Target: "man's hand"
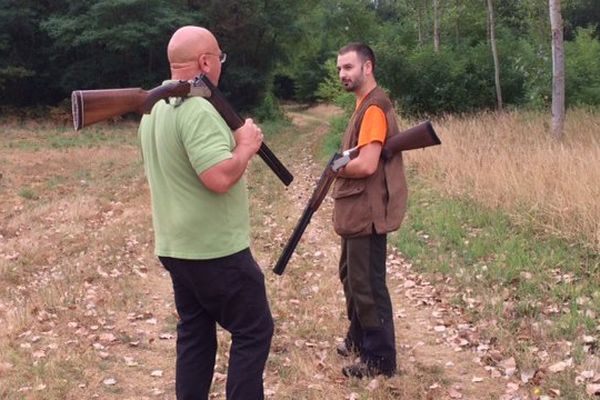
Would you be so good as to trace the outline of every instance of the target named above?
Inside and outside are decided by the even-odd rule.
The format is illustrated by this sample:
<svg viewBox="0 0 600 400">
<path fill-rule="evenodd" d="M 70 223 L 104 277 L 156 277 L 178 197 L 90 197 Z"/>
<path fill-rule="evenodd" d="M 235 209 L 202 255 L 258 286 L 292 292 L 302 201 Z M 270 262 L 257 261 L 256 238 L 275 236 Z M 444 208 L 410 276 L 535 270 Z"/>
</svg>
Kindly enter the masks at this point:
<svg viewBox="0 0 600 400">
<path fill-rule="evenodd" d="M 247 155 L 248 161 L 259 149 L 263 140 L 263 135 L 261 129 L 254 123 L 252 119 L 249 118 L 245 120 L 245 124 L 234 132 L 234 136 L 236 143 L 236 150 L 242 152 L 242 155 Z"/>
</svg>

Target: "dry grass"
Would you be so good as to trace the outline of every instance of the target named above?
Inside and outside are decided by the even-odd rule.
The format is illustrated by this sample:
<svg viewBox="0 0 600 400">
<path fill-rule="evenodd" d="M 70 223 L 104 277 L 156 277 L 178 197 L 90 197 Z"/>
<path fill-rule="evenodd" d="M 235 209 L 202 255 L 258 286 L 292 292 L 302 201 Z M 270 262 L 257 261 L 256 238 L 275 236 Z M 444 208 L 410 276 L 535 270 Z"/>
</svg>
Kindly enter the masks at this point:
<svg viewBox="0 0 600 400">
<path fill-rule="evenodd" d="M 568 239 L 583 242 L 596 251 L 600 250 L 600 151 L 600 113 L 578 110 L 567 113 L 565 141 L 558 143 L 550 138 L 547 114 L 515 112 L 479 114 L 474 117 L 458 117 L 450 116 L 434 121 L 434 125 L 443 143 L 441 147 L 421 153 L 417 152 L 407 154 L 408 163 L 418 169 L 420 175 L 424 176 L 441 191 L 461 197 L 468 197 L 491 208 L 502 208 L 512 213 L 516 219 L 526 219 L 544 230 L 561 235 Z"/>
</svg>

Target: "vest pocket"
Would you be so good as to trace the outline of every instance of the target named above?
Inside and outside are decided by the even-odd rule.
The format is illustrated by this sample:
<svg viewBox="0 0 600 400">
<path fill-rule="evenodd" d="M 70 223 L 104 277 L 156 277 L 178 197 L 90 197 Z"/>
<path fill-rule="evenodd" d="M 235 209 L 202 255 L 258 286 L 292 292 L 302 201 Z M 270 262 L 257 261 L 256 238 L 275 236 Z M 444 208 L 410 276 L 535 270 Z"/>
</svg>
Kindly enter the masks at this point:
<svg viewBox="0 0 600 400">
<path fill-rule="evenodd" d="M 334 229 L 338 235 L 345 237 L 359 236 L 368 234 L 371 226 L 371 213 L 369 206 L 366 189 L 366 182 L 363 180 L 340 180 L 339 185 L 336 185 L 332 195 L 334 202 L 333 220 L 334 224 Z"/>
</svg>

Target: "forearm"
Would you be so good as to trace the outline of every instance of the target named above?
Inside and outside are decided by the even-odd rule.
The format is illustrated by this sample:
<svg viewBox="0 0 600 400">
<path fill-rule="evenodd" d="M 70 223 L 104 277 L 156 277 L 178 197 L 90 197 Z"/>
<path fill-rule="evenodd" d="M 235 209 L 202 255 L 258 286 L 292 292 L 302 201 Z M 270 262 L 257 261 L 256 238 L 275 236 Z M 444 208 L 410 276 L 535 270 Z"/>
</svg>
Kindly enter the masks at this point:
<svg viewBox="0 0 600 400">
<path fill-rule="evenodd" d="M 367 168 L 364 163 L 356 162 L 359 159 L 354 159 L 349 162 L 344 168 L 340 170 L 338 176 L 343 178 L 358 179 L 365 178 L 373 174 L 372 168 Z"/>
<path fill-rule="evenodd" d="M 360 148 L 358 156 L 352 160 L 339 172 L 339 176 L 343 178 L 358 179 L 365 178 L 373 174 L 377 169 L 381 152 L 382 145 L 378 142 L 372 142 Z"/>
</svg>

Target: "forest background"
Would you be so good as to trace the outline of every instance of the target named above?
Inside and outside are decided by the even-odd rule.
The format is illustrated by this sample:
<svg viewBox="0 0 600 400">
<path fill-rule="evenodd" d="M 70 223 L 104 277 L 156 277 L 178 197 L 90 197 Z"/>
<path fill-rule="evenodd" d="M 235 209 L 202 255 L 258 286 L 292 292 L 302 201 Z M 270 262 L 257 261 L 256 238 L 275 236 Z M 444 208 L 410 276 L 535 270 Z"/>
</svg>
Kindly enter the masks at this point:
<svg viewBox="0 0 600 400">
<path fill-rule="evenodd" d="M 381 85 L 390 91 L 403 115 L 424 115 L 471 112 L 496 108 L 497 102 L 494 81 L 494 66 L 490 43 L 490 16 L 487 2 L 482 0 L 306 0 L 245 0 L 239 1 L 191 0 L 160 0 L 28 1 L 0 0 L 0 106 L 20 107 L 68 105 L 71 90 L 128 87 L 154 88 L 169 75 L 165 51 L 167 42 L 174 30 L 185 24 L 204 25 L 215 33 L 228 57 L 221 82 L 223 91 L 239 109 L 258 112 L 259 116 L 272 117 L 279 100 L 311 101 L 332 99 L 332 92 L 323 83 L 331 78 L 337 49 L 347 42 L 361 40 L 371 44 L 377 55 L 377 76 Z M 498 51 L 500 81 L 504 106 L 516 108 L 546 108 L 551 102 L 552 61 L 548 2 L 539 0 L 502 0 L 494 3 L 494 25 Z M 561 3 L 564 21 L 567 107 L 600 105 L 600 3 L 595 0 L 566 0 Z"/>
</svg>

